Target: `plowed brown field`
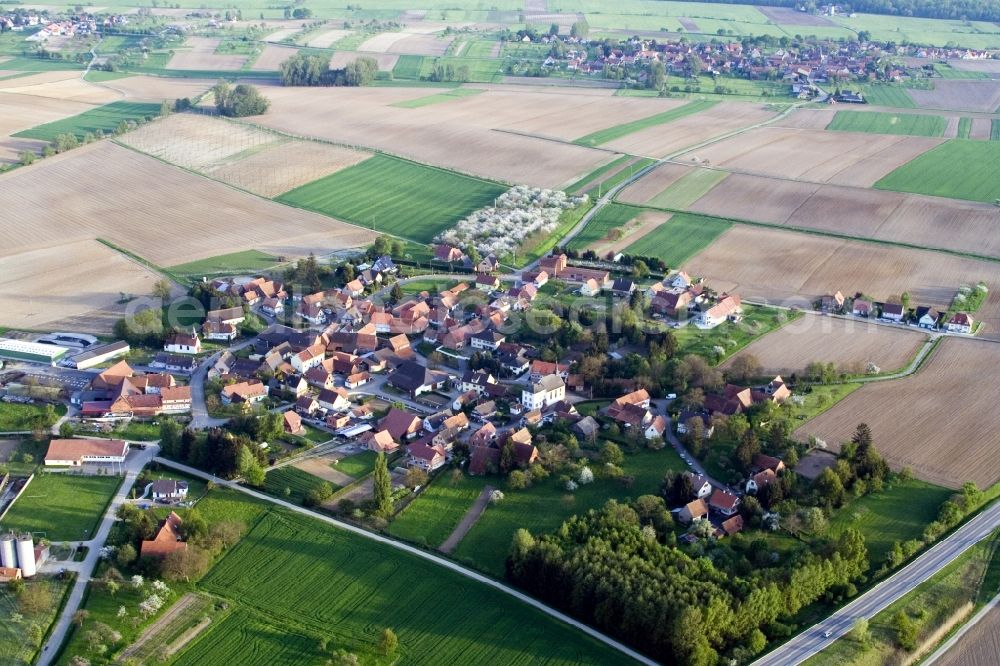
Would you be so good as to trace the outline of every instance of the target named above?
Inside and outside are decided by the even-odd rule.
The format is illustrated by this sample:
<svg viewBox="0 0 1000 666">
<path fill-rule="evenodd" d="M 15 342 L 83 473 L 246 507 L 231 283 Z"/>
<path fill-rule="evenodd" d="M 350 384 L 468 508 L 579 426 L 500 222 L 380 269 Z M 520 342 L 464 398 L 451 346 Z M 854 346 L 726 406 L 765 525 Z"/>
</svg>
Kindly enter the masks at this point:
<svg viewBox="0 0 1000 666">
<path fill-rule="evenodd" d="M 1000 607 L 995 606 L 964 635 L 941 657 L 933 662 L 936 666 L 994 666 L 1000 653 Z"/>
<path fill-rule="evenodd" d="M 215 52 L 221 40 L 217 38 L 199 37 L 188 37 L 183 46 L 177 50 L 166 66 L 167 69 L 190 70 L 239 70 L 246 61 L 246 56 L 240 55 L 220 55 Z"/>
<path fill-rule="evenodd" d="M 994 433 L 1000 429 L 1000 410 L 996 409 L 995 376 L 988 370 L 1000 364 L 1000 345 L 984 341 L 949 338 L 944 340 L 917 373 L 902 379 L 871 383 L 852 393 L 832 408 L 795 431 L 795 436 L 802 439 L 813 436 L 823 439 L 834 449 L 849 439 L 857 423 L 866 423 L 871 427 L 876 446 L 894 468 L 910 467 L 919 478 L 954 488 L 971 479 L 984 489 L 1000 480 L 1000 458 L 996 454 Z"/>
</svg>

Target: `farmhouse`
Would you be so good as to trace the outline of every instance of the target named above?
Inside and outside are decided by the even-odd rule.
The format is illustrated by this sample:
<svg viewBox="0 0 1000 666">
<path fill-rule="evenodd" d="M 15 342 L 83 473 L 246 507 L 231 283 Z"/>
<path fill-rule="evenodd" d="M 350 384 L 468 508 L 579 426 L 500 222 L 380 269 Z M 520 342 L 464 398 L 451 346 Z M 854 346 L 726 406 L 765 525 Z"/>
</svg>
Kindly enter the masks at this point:
<svg viewBox="0 0 1000 666">
<path fill-rule="evenodd" d="M 221 394 L 221 401 L 225 404 L 241 403 L 250 404 L 262 401 L 267 397 L 269 391 L 267 386 L 257 380 L 251 382 L 245 381 L 223 387 Z"/>
<path fill-rule="evenodd" d="M 123 464 L 129 452 L 129 443 L 122 440 L 85 439 L 52 439 L 44 460 L 46 466 L 60 466 L 79 467 L 87 463 L 96 464 Z"/>
<path fill-rule="evenodd" d="M 170 479 L 161 479 L 154 481 L 151 485 L 151 497 L 155 500 L 176 501 L 183 500 L 188 495 L 188 486 L 187 482 Z"/>
<path fill-rule="evenodd" d="M 700 328 L 713 328 L 728 320 L 737 321 L 742 310 L 740 297 L 737 294 L 729 295 L 724 294 L 716 304 L 699 314 L 697 322 Z"/>
<path fill-rule="evenodd" d="M 852 306 L 852 314 L 857 317 L 861 317 L 868 318 L 874 310 L 874 305 L 871 301 L 860 298 L 854 298 Z"/>
<path fill-rule="evenodd" d="M 386 430 L 380 430 L 369 437 L 367 441 L 367 449 L 377 452 L 388 453 L 396 450 L 399 446 L 394 440 L 391 434 Z"/>
<path fill-rule="evenodd" d="M 820 304 L 820 308 L 823 312 L 834 313 L 840 312 L 844 309 L 845 299 L 843 295 L 839 290 L 834 295 L 826 295 L 821 298 Z"/>
<path fill-rule="evenodd" d="M 882 309 L 881 319 L 888 322 L 899 323 L 903 321 L 905 314 L 905 310 L 901 304 L 888 302 L 883 304 Z"/>
<path fill-rule="evenodd" d="M 732 516 L 737 512 L 740 501 L 738 496 L 725 491 L 721 489 L 715 489 L 712 494 L 709 500 L 709 507 L 713 510 L 725 516 Z"/>
<path fill-rule="evenodd" d="M 233 307 L 231 308 L 212 310 L 207 313 L 206 317 L 206 321 L 212 321 L 225 324 L 237 325 L 245 321 L 245 313 L 241 307 Z"/>
<path fill-rule="evenodd" d="M 162 558 L 174 552 L 187 549 L 187 543 L 182 541 L 180 530 L 183 521 L 175 512 L 171 512 L 162 523 L 153 540 L 145 540 L 141 542 L 140 557 L 149 557 Z"/>
<path fill-rule="evenodd" d="M 974 326 L 974 321 L 972 317 L 966 313 L 960 312 L 952 316 L 948 321 L 946 325 L 947 332 L 956 333 L 970 334 Z"/>
<path fill-rule="evenodd" d="M 701 499 L 707 499 L 711 494 L 713 489 L 707 478 L 699 474 L 695 474 L 688 472 L 693 492 L 696 498 Z"/>
<path fill-rule="evenodd" d="M 437 470 L 446 463 L 446 457 L 444 449 L 439 446 L 431 446 L 422 442 L 418 442 L 408 446 L 409 465 L 429 472 Z"/>
<path fill-rule="evenodd" d="M 936 309 L 924 306 L 917 308 L 916 313 L 917 325 L 921 328 L 932 330 L 936 330 L 939 326 L 939 321 L 941 318 L 941 313 Z"/>
<path fill-rule="evenodd" d="M 683 523 L 690 523 L 706 519 L 708 517 L 709 509 L 704 499 L 698 498 L 685 505 L 680 511 L 678 515 L 679 520 Z"/>
<path fill-rule="evenodd" d="M 554 374 L 545 376 L 532 384 L 530 388 L 522 390 L 522 403 L 527 410 L 542 409 L 565 399 L 566 386 L 562 378 Z"/>
<path fill-rule="evenodd" d="M 379 427 L 389 432 L 390 436 L 397 442 L 414 438 L 422 429 L 422 419 L 410 413 L 393 406 L 386 415 L 379 423 Z"/>
<path fill-rule="evenodd" d="M 301 417 L 294 411 L 286 411 L 283 415 L 283 429 L 285 433 L 296 435 L 301 434 L 304 430 Z"/>
<path fill-rule="evenodd" d="M 391 386 L 409 394 L 411 398 L 415 398 L 421 394 L 441 389 L 448 380 L 448 376 L 444 373 L 432 371 L 415 361 L 408 361 L 399 365 L 389 377 L 388 382 Z"/>
<path fill-rule="evenodd" d="M 234 340 L 238 334 L 238 330 L 236 326 L 230 323 L 208 320 L 202 326 L 202 333 L 205 339 L 209 340 L 228 341 Z"/>
<path fill-rule="evenodd" d="M 322 390 L 318 397 L 318 406 L 329 411 L 340 412 L 347 411 L 352 406 L 348 392 L 344 388 L 336 387 L 337 388 L 326 389 Z"/>
</svg>

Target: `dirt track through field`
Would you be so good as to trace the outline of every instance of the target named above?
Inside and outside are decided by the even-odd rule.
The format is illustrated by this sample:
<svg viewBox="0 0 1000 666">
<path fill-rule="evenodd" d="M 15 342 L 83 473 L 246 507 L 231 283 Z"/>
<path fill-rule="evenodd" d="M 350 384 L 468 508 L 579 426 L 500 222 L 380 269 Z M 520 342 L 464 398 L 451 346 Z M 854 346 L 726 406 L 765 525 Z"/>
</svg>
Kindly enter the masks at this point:
<svg viewBox="0 0 1000 666">
<path fill-rule="evenodd" d="M 449 555 L 458 545 L 465 536 L 472 528 L 486 509 L 489 503 L 490 496 L 493 491 L 492 487 L 487 485 L 483 489 L 480 494 L 453 531 L 441 545 L 438 550 Z"/>
</svg>

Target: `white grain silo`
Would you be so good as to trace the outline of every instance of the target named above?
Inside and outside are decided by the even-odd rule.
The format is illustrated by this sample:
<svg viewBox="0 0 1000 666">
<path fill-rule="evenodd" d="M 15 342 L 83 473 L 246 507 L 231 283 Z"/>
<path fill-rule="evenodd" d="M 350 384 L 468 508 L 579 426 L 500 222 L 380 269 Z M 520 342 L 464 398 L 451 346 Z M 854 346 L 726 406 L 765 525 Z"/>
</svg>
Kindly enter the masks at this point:
<svg viewBox="0 0 1000 666">
<path fill-rule="evenodd" d="M 12 568 L 17 568 L 17 563 L 15 547 L 15 538 L 13 533 L 0 535 L 0 566 Z"/>
<path fill-rule="evenodd" d="M 21 569 L 23 577 L 30 577 L 36 574 L 36 566 L 34 552 L 34 545 L 32 536 L 29 534 L 25 534 L 18 537 L 17 542 L 18 565 Z"/>
</svg>

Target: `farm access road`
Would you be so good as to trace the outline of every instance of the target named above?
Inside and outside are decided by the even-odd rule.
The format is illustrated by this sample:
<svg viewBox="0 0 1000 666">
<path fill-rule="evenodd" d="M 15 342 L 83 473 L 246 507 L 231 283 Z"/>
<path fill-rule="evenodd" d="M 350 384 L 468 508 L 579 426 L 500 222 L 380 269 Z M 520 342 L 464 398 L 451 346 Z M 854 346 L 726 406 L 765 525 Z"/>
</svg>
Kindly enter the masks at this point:
<svg viewBox="0 0 1000 666">
<path fill-rule="evenodd" d="M 546 605 L 534 598 L 490 577 L 466 568 L 452 561 L 393 539 L 366 530 L 286 501 L 258 492 L 232 481 L 219 478 L 195 468 L 160 457 L 154 457 L 154 461 L 164 466 L 176 469 L 191 476 L 211 481 L 221 487 L 226 487 L 277 505 L 289 510 L 315 519 L 362 537 L 421 558 L 506 594 L 562 622 L 575 628 L 646 666 L 656 666 L 656 662 L 585 624 Z"/>
<path fill-rule="evenodd" d="M 1000 526 L 1000 502 L 995 502 L 956 530 L 950 535 L 937 543 L 911 563 L 837 611 L 828 618 L 801 633 L 754 662 L 751 666 L 794 666 L 818 653 L 849 632 L 858 618 L 870 619 L 919 585 L 927 580 Z M 823 637 L 826 630 L 831 632 L 830 637 Z"/>
</svg>

